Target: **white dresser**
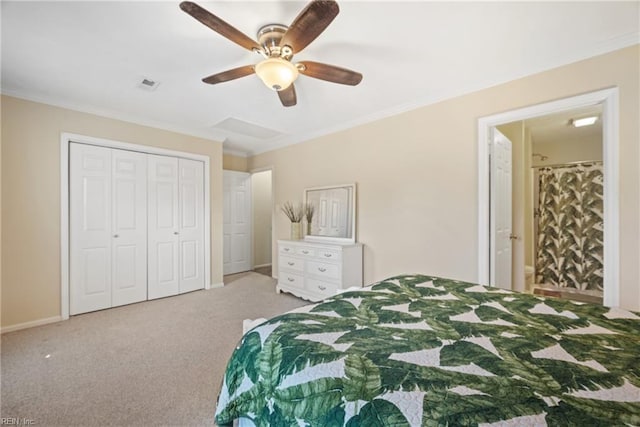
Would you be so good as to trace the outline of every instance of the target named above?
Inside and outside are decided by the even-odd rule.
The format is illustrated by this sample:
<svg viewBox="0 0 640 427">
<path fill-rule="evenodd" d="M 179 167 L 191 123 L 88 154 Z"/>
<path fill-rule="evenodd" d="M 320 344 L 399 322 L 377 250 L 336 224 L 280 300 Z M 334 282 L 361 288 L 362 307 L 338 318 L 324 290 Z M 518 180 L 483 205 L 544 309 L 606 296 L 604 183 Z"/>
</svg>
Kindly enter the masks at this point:
<svg viewBox="0 0 640 427">
<path fill-rule="evenodd" d="M 341 244 L 333 243 L 321 243 L 298 240 L 278 240 L 278 283 L 276 289 L 278 293 L 285 291 L 307 300 L 318 301 L 335 294 L 340 289 L 363 285 L 362 273 L 363 267 L 362 261 L 363 253 L 363 245 L 358 243 Z"/>
</svg>

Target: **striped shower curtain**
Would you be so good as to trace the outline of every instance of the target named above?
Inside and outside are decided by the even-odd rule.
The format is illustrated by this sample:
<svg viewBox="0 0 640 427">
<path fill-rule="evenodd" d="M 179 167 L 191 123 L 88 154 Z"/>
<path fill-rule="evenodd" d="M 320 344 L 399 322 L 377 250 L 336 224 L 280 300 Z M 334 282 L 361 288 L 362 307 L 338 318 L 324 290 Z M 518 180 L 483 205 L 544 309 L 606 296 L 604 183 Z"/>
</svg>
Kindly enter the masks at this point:
<svg viewBox="0 0 640 427">
<path fill-rule="evenodd" d="M 536 283 L 596 293 L 603 292 L 603 176 L 601 162 L 567 166 L 543 168 L 539 170 L 539 184 L 538 229 L 536 257 Z"/>
</svg>

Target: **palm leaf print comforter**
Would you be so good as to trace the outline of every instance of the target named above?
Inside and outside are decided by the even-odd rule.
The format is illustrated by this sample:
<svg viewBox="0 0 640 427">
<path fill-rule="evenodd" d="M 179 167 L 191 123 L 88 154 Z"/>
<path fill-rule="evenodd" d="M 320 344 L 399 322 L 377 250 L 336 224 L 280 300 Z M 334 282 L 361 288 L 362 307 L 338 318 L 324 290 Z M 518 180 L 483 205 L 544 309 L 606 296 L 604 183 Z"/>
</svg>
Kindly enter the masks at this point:
<svg viewBox="0 0 640 427">
<path fill-rule="evenodd" d="M 216 422 L 226 424 L 235 419 L 258 426 L 405 426 L 468 425 L 559 425 L 563 426 L 640 425 L 640 316 L 624 310 L 512 292 L 480 285 L 421 275 L 405 275 L 382 281 L 361 290 L 347 292 L 274 318 L 253 329 L 245 335 L 228 363 L 216 412 Z"/>
</svg>

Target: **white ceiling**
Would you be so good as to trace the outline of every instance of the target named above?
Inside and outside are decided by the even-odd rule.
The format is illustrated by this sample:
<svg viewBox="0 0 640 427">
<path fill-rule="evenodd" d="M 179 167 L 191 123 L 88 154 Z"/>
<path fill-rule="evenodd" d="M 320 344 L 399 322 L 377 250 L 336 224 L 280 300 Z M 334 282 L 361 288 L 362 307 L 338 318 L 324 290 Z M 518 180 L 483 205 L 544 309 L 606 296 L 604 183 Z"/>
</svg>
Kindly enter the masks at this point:
<svg viewBox="0 0 640 427">
<path fill-rule="evenodd" d="M 283 108 L 276 94 L 265 87 L 255 75 L 213 86 L 202 83 L 201 78 L 217 72 L 257 62 L 261 58 L 220 36 L 179 9 L 178 1 L 106 2 L 48 2 L 2 1 L 2 93 L 226 142 L 226 152 L 259 153 L 521 77 L 640 42 L 640 2 L 454 2 L 340 1 L 341 12 L 326 31 L 293 60 L 315 60 L 355 70 L 365 75 L 361 85 L 354 87 L 338 85 L 302 76 L 296 82 L 298 106 Z M 253 38 L 260 26 L 271 23 L 289 24 L 307 2 L 268 1 L 208 1 L 197 3 Z M 155 91 L 143 91 L 136 86 L 144 77 L 161 82 Z M 250 123 L 252 136 L 241 136 L 242 122 Z M 225 130 L 212 127 L 227 119 Z"/>
</svg>

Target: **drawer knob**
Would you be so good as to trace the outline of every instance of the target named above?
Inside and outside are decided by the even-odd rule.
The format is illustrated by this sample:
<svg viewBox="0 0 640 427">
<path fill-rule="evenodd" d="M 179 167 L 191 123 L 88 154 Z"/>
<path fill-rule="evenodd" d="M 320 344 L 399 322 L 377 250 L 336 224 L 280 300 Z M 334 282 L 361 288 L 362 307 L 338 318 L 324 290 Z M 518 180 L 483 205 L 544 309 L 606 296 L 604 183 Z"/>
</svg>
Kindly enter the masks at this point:
<svg viewBox="0 0 640 427">
<path fill-rule="evenodd" d="M 320 267 L 318 267 L 318 270 L 321 272 L 326 272 L 326 268 Z"/>
<path fill-rule="evenodd" d="M 289 260 L 288 265 L 291 266 L 295 265 L 295 262 L 290 262 Z"/>
<path fill-rule="evenodd" d="M 287 278 L 289 282 L 293 282 L 296 280 L 293 278 L 289 277 Z"/>
<path fill-rule="evenodd" d="M 320 285 L 318 285 L 318 288 L 323 291 L 326 290 L 326 286 Z"/>
<path fill-rule="evenodd" d="M 332 254 L 328 253 L 324 253 L 324 256 L 328 258 L 332 257 Z"/>
<path fill-rule="evenodd" d="M 310 252 L 307 250 L 303 250 L 302 252 L 303 254 L 307 254 Z"/>
<path fill-rule="evenodd" d="M 284 251 L 287 252 L 291 249 L 289 248 L 283 248 Z"/>
</svg>

